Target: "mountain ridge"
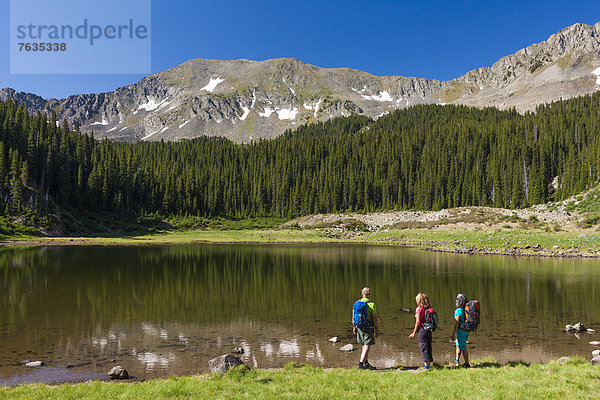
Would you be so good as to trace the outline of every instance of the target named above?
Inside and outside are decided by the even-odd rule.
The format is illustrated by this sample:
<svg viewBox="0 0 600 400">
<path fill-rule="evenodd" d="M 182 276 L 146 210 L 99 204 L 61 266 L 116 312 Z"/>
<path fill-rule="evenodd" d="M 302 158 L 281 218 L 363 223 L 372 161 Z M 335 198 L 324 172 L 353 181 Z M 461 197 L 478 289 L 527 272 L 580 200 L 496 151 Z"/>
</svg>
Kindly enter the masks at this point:
<svg viewBox="0 0 600 400">
<path fill-rule="evenodd" d="M 31 112 L 56 112 L 59 120 L 66 120 L 70 124 L 79 124 L 84 132 L 94 131 L 95 136 L 125 141 L 152 140 L 175 140 L 200 136 L 224 136 L 238 142 L 246 142 L 259 138 L 271 138 L 299 125 L 352 114 L 360 114 L 376 118 L 397 109 L 419 104 L 461 104 L 478 107 L 516 108 L 520 112 L 533 111 L 537 105 L 591 93 L 600 89 L 600 21 L 594 25 L 574 24 L 550 36 L 546 41 L 534 44 L 501 58 L 491 66 L 478 67 L 450 81 L 390 75 L 379 76 L 348 67 L 321 68 L 291 57 L 261 61 L 193 59 L 164 71 L 153 74 L 135 83 L 106 93 L 73 95 L 63 99 L 45 99 L 34 94 L 5 89 L 0 90 L 0 99 L 12 98 L 28 106 Z"/>
</svg>

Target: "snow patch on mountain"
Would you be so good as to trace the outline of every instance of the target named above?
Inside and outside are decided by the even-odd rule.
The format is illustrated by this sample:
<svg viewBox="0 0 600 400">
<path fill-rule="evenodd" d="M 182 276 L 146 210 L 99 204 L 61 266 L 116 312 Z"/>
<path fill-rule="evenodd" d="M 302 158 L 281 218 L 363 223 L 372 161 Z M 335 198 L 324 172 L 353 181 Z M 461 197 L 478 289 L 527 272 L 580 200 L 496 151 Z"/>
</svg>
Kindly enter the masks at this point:
<svg viewBox="0 0 600 400">
<path fill-rule="evenodd" d="M 259 112 L 259 116 L 267 118 L 271 116 L 275 112 L 277 115 L 279 120 L 294 120 L 298 112 L 298 107 L 292 108 L 274 108 L 266 107 L 263 112 Z"/>
<path fill-rule="evenodd" d="M 304 103 L 303 105 L 305 109 L 310 110 L 314 110 L 314 115 L 313 113 L 314 118 L 316 118 L 320 106 L 322 102 L 322 98 L 320 98 L 318 102 L 314 104 Z"/>
<path fill-rule="evenodd" d="M 241 107 L 244 112 L 242 116 L 240 118 L 242 121 L 246 119 L 250 112 L 250 109 L 248 107 L 242 106 Z"/>
<path fill-rule="evenodd" d="M 142 110 L 143 109 L 148 112 L 156 110 L 165 106 L 166 105 L 170 104 L 170 102 L 165 100 L 159 101 L 153 98 L 150 98 L 146 103 L 139 105 L 138 110 Z"/>
<path fill-rule="evenodd" d="M 596 70 L 592 71 L 592 74 L 596 75 L 597 77 L 596 83 L 599 87 L 600 85 L 600 68 L 599 66 Z"/>
<path fill-rule="evenodd" d="M 381 113 L 375 117 L 374 116 L 374 120 L 376 120 L 385 115 L 388 115 L 389 113 L 389 111 L 385 111 Z"/>
<path fill-rule="evenodd" d="M 142 137 L 141 140 L 143 141 L 149 138 L 159 132 L 159 130 L 157 130 L 151 133 L 146 136 Z"/>
<path fill-rule="evenodd" d="M 262 113 L 260 111 L 259 114 L 261 117 L 265 117 L 267 118 L 277 110 L 273 109 L 269 108 L 271 107 L 266 107 Z"/>
<path fill-rule="evenodd" d="M 281 120 L 287 119 L 288 120 L 293 120 L 295 119 L 298 112 L 298 108 L 294 108 L 292 109 L 283 109 L 277 110 L 278 118 Z"/>
<path fill-rule="evenodd" d="M 213 92 L 216 87 L 222 82 L 225 80 L 217 76 L 217 78 L 211 78 L 208 84 L 199 90 L 204 90 L 209 92 Z"/>
<path fill-rule="evenodd" d="M 142 138 L 141 140 L 143 141 L 149 138 L 158 133 L 158 134 L 162 133 L 170 128 L 168 127 L 170 126 L 166 126 L 159 130 L 157 130 Z"/>
<path fill-rule="evenodd" d="M 96 125 L 108 125 L 109 122 L 103 117 L 101 122 L 95 122 L 90 124 L 91 126 Z"/>
<path fill-rule="evenodd" d="M 320 98 L 318 102 L 317 102 L 315 106 L 314 117 L 315 119 L 317 116 L 317 114 L 319 110 L 319 108 L 322 102 L 322 98 Z"/>
<path fill-rule="evenodd" d="M 378 101 L 383 102 L 393 102 L 393 99 L 388 92 L 389 91 L 385 91 L 381 92 L 377 95 L 370 95 L 372 96 L 363 95 L 361 96 L 365 99 Z"/>
</svg>

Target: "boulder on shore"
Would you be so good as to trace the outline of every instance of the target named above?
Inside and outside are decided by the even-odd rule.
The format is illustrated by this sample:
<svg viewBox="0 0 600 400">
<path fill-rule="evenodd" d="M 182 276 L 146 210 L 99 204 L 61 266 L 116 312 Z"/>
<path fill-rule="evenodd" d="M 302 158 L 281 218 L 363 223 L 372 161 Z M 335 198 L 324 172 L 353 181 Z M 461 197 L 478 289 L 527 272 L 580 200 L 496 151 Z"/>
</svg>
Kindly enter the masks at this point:
<svg viewBox="0 0 600 400">
<path fill-rule="evenodd" d="M 112 379 L 128 379 L 129 377 L 128 371 L 123 368 L 124 367 L 118 366 L 114 366 L 108 373 L 109 377 Z"/>
<path fill-rule="evenodd" d="M 589 344 L 595 346 L 600 346 L 600 341 L 590 341 Z"/>
<path fill-rule="evenodd" d="M 242 347 L 237 347 L 233 348 L 231 352 L 235 354 L 244 354 L 245 351 L 244 350 Z"/>
<path fill-rule="evenodd" d="M 219 373 L 226 373 L 230 369 L 242 365 L 246 366 L 244 362 L 239 358 L 230 354 L 222 355 L 214 358 L 208 361 L 210 371 L 212 374 Z"/>
<path fill-rule="evenodd" d="M 600 356 L 600 350 L 595 350 L 593 351 L 592 352 L 592 356 Z"/>
<path fill-rule="evenodd" d="M 600 356 L 596 356 L 591 359 L 592 366 L 593 365 L 599 365 L 600 363 Z"/>
<path fill-rule="evenodd" d="M 334 343 L 338 342 L 338 337 L 336 336 L 334 337 L 333 337 L 327 340 L 329 340 L 329 341 Z"/>
</svg>

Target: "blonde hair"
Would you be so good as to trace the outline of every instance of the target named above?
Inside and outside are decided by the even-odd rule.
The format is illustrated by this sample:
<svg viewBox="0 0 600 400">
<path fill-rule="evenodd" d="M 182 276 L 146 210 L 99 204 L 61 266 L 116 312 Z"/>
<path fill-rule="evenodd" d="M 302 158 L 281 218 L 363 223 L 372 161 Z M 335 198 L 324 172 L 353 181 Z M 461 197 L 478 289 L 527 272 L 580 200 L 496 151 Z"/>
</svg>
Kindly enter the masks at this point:
<svg viewBox="0 0 600 400">
<path fill-rule="evenodd" d="M 429 299 L 427 294 L 423 292 L 419 292 L 416 297 L 416 302 L 418 306 L 425 308 L 429 307 L 430 305 Z"/>
</svg>

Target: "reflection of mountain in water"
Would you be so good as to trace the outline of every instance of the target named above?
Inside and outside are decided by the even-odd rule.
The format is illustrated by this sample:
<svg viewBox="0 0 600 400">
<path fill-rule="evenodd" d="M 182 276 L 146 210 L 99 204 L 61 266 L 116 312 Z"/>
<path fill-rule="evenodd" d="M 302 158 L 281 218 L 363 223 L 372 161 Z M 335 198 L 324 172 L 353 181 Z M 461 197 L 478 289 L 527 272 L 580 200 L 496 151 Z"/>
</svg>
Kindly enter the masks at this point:
<svg viewBox="0 0 600 400">
<path fill-rule="evenodd" d="M 111 359 L 126 360 L 135 366 L 136 373 L 151 376 L 204 370 L 208 359 L 238 346 L 245 348 L 244 360 L 251 365 L 274 368 L 293 360 L 327 366 L 354 365 L 355 354 L 341 354 L 327 338 L 339 335 L 345 343 L 354 341 L 349 331 L 350 307 L 364 284 L 371 286 L 382 322 L 382 335 L 375 353 L 382 364 L 418 362 L 418 348 L 406 338 L 414 320 L 400 309 L 414 306 L 414 296 L 420 289 L 429 293 L 442 322 L 433 348 L 438 357 L 452 357 L 444 336 L 450 335 L 454 298 L 459 291 L 477 297 L 482 303 L 482 327 L 472 340 L 475 354 L 505 358 L 520 357 L 531 361 L 580 352 L 581 343 L 558 330 L 576 316 L 588 325 L 600 324 L 590 304 L 600 304 L 600 273 L 591 261 L 448 255 L 403 248 L 372 246 L 257 246 L 203 245 L 168 247 L 1 249 L 0 270 L 4 277 L 0 294 L 0 333 L 4 339 L 0 345 L 0 355 L 17 364 L 23 359 L 39 357 L 57 364 L 77 364 L 94 359 L 94 364 L 81 367 L 102 369 Z M 10 377 L 15 368 L 0 367 L 0 374 Z"/>
</svg>

